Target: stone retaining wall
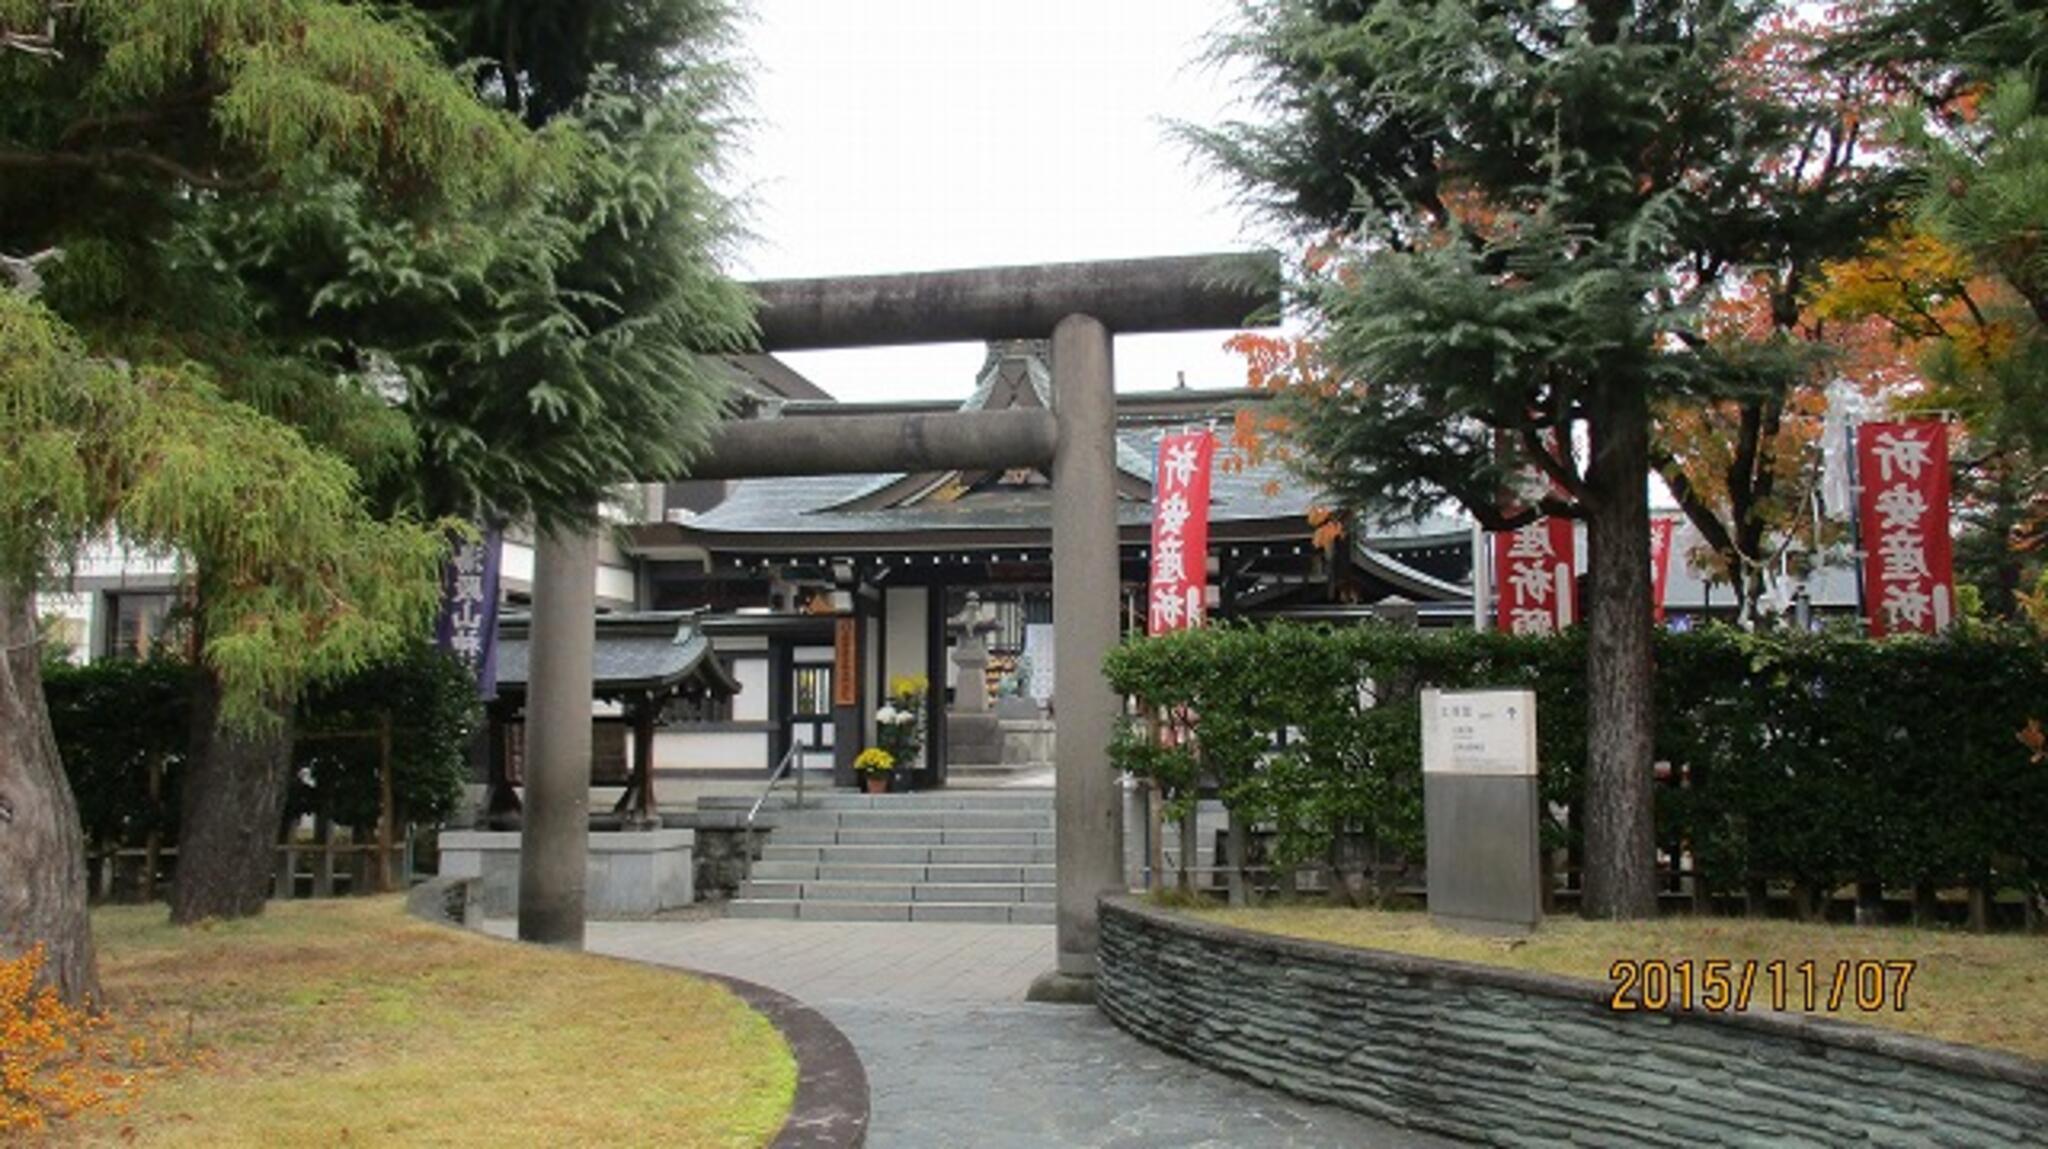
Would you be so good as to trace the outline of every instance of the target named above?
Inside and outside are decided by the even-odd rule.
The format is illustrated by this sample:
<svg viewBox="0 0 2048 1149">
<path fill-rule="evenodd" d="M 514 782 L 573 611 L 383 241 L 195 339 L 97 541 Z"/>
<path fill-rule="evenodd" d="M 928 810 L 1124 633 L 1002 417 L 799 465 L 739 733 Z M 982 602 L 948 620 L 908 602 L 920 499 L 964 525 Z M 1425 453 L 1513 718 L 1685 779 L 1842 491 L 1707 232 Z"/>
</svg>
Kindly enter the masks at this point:
<svg viewBox="0 0 2048 1149">
<path fill-rule="evenodd" d="M 1116 1024 L 1163 1049 L 1290 1093 L 1474 1142 L 1518 1146 L 1590 1143 L 1622 1145 L 2048 1145 L 2048 1064 L 1822 1018 L 1757 1014 L 1618 1014 L 1608 1010 L 1609 988 L 1601 983 L 1282 938 L 1213 925 L 1124 898 L 1107 898 L 1102 903 L 1098 1003 Z"/>
<path fill-rule="evenodd" d="M 693 879 L 694 895 L 699 902 L 722 902 L 732 899 L 749 875 L 751 866 L 778 820 L 778 811 L 763 811 L 756 828 L 750 830 L 745 823 L 745 811 L 733 809 L 663 811 L 662 823 L 665 828 L 685 828 L 694 831 Z"/>
<path fill-rule="evenodd" d="M 593 832 L 588 835 L 585 871 L 585 907 L 590 918 L 637 918 L 688 905 L 694 900 L 693 854 L 695 835 L 690 829 L 661 829 Z M 440 875 L 456 879 L 479 879 L 482 913 L 492 917 L 512 916 L 517 912 L 522 835 L 516 831 L 447 831 L 440 833 Z"/>
</svg>

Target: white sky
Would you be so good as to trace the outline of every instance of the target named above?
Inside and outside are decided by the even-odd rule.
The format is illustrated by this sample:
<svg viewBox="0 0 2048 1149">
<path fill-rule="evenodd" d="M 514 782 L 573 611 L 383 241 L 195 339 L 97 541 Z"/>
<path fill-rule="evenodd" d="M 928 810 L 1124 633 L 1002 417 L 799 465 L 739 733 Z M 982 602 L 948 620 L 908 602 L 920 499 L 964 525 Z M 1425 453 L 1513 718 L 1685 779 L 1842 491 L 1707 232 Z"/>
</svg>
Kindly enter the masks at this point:
<svg viewBox="0 0 2048 1149">
<path fill-rule="evenodd" d="M 752 110 L 757 123 L 736 166 L 756 236 L 736 270 L 745 279 L 858 274 L 1237 250 L 1259 246 L 1259 233 L 1230 201 L 1228 188 L 1168 137 L 1167 121 L 1216 122 L 1238 95 L 1218 71 L 1198 62 L 1202 37 L 1228 17 L 1227 0 L 760 0 L 744 35 L 755 69 Z M 981 345 L 788 354 L 781 358 L 843 400 L 966 397 L 984 355 Z M 1119 390 L 1167 389 L 1183 371 L 1190 387 L 1242 386 L 1242 362 L 1220 347 L 1228 332 L 1118 338 L 1116 348 Z"/>
</svg>

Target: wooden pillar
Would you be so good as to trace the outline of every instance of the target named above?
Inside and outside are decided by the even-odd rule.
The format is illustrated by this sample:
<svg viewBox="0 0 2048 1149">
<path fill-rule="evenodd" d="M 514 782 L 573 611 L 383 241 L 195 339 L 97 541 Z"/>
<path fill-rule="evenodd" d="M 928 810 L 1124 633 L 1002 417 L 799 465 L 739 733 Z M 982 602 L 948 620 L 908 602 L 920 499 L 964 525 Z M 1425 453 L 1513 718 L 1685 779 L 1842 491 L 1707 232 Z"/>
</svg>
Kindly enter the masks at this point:
<svg viewBox="0 0 2048 1149">
<path fill-rule="evenodd" d="M 485 825 L 492 830 L 510 830 L 519 828 L 522 810 L 520 799 L 510 779 L 509 762 L 513 727 L 511 720 L 516 711 L 508 702 L 493 700 L 486 708 L 486 780 Z M 519 729 L 519 736 L 523 738 L 523 724 Z"/>
<path fill-rule="evenodd" d="M 634 754 L 639 786 L 638 806 L 641 817 L 658 824 L 659 814 L 655 789 L 654 762 L 655 731 L 659 705 L 651 695 L 641 700 L 633 715 L 634 725 Z"/>
<path fill-rule="evenodd" d="M 940 580 L 929 588 L 926 599 L 926 620 L 927 732 L 924 752 L 926 765 L 921 777 L 928 787 L 939 788 L 946 784 L 948 754 L 946 684 L 947 603 L 951 585 Z"/>
<path fill-rule="evenodd" d="M 867 621 L 860 601 L 857 596 L 854 613 L 837 618 L 834 623 L 833 722 L 833 768 L 835 784 L 842 773 L 851 775 L 853 762 L 865 745 L 864 716 L 863 631 Z"/>
<path fill-rule="evenodd" d="M 156 882 L 161 853 L 162 839 L 159 817 L 161 813 L 163 776 L 163 756 L 160 752 L 150 755 L 147 768 L 147 780 L 149 804 L 152 815 L 151 826 L 145 837 L 143 867 L 140 885 L 140 895 L 143 902 L 153 902 L 156 897 Z M 284 896 L 289 897 L 289 890 Z"/>
<path fill-rule="evenodd" d="M 395 805 L 392 754 L 392 720 L 389 711 L 380 713 L 378 729 L 379 789 L 379 810 L 377 834 L 377 857 L 374 869 L 376 888 L 379 892 L 390 892 L 395 886 L 391 863 L 394 834 Z"/>
</svg>

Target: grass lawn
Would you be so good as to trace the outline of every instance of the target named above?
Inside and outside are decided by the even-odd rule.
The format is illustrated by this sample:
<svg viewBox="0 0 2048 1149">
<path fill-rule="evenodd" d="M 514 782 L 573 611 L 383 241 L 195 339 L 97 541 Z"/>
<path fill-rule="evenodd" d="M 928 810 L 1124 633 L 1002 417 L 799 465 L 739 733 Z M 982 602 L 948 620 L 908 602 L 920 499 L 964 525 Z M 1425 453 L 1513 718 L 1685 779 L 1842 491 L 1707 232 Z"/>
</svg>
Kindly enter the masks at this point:
<svg viewBox="0 0 2048 1149">
<path fill-rule="evenodd" d="M 1533 937 L 1516 943 L 1435 929 L 1422 912 L 1388 912 L 1319 906 L 1264 906 L 1244 909 L 1199 908 L 1188 911 L 1201 919 L 1246 929 L 1339 944 L 1582 977 L 1610 984 L 1609 967 L 1616 961 L 1729 959 L 1734 962 L 1783 960 L 1791 967 L 1811 958 L 1819 966 L 1823 999 L 1837 961 L 1913 960 L 1918 963 L 1907 983 L 1904 1011 L 1859 1012 L 1849 1002 L 1833 1014 L 1817 1009 L 1814 1015 L 1895 1028 L 1950 1041 L 2000 1049 L 2048 1061 L 2048 938 L 2018 935 L 1975 935 L 1944 931 L 1840 926 L 1728 918 L 1669 918 L 1633 923 L 1592 922 L 1572 917 L 1550 917 Z M 1765 992 L 1759 988 L 1751 1008 L 1769 1009 Z"/>
<path fill-rule="evenodd" d="M 58 1138 L 86 1144 L 293 1146 L 347 1144 L 760 1146 L 777 1133 L 794 1096 L 796 1066 L 777 1030 L 721 987 L 676 973 L 515 945 L 411 920 L 396 897 L 274 904 L 259 919 L 192 930 L 169 927 L 162 906 L 106 908 L 94 914 L 105 991 L 117 1014 L 163 1022 L 202 1052 L 195 1062 L 154 1084 L 127 1115 L 95 1115 L 56 1131 Z"/>
</svg>

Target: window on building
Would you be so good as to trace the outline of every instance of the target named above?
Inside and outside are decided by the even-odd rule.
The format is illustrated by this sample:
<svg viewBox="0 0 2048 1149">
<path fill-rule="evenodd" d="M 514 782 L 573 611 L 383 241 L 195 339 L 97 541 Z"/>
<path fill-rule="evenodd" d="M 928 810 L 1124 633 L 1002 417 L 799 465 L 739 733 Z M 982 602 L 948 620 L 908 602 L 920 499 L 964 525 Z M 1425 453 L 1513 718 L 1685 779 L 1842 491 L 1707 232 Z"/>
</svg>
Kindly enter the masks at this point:
<svg viewBox="0 0 2048 1149">
<path fill-rule="evenodd" d="M 158 651 L 169 630 L 175 599 L 172 594 L 163 592 L 120 592 L 108 594 L 107 611 L 108 626 L 105 643 L 105 656 L 117 659 L 143 659 Z"/>
<path fill-rule="evenodd" d="M 792 713 L 798 715 L 828 715 L 832 713 L 832 666 L 828 664 L 800 665 L 795 668 L 795 687 Z"/>
</svg>

